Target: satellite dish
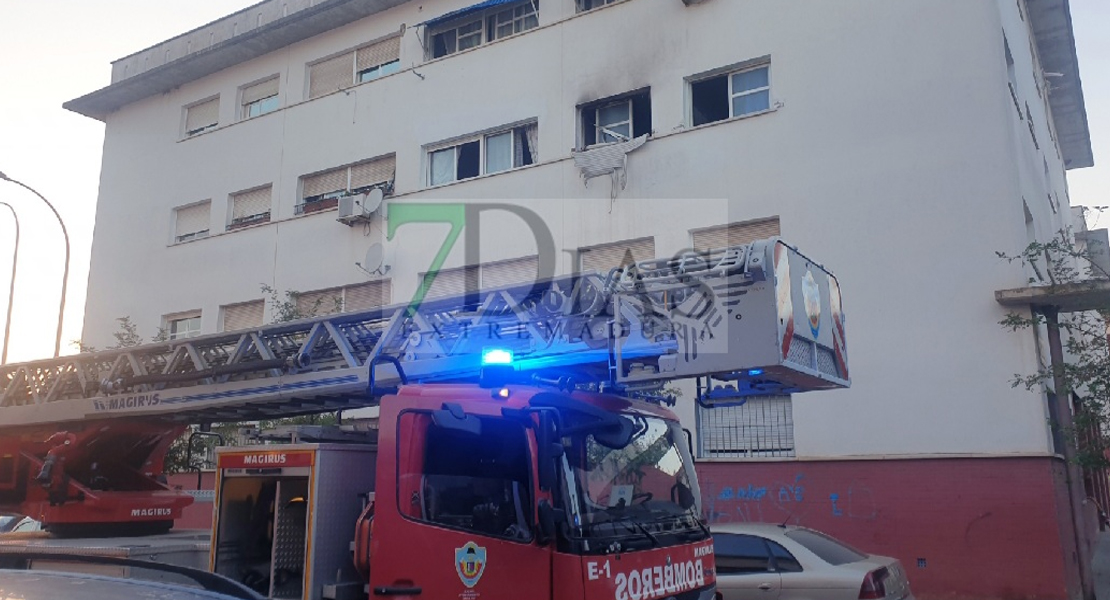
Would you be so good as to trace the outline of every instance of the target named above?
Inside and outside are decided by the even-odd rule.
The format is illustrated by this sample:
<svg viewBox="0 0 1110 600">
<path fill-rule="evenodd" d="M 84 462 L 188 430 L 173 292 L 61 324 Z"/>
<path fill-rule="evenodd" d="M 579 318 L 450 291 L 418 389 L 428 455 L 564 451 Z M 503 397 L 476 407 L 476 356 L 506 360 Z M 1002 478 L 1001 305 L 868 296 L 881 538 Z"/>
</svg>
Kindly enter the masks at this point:
<svg viewBox="0 0 1110 600">
<path fill-rule="evenodd" d="M 370 190 L 365 196 L 362 202 L 363 213 L 367 215 L 378 210 L 382 203 L 384 196 L 384 192 L 379 186 Z M 380 244 L 376 245 L 380 248 Z"/>
<path fill-rule="evenodd" d="M 384 246 L 380 243 L 374 243 L 367 249 L 364 261 L 361 265 L 363 269 L 369 272 L 376 272 L 380 271 L 384 258 Z"/>
</svg>

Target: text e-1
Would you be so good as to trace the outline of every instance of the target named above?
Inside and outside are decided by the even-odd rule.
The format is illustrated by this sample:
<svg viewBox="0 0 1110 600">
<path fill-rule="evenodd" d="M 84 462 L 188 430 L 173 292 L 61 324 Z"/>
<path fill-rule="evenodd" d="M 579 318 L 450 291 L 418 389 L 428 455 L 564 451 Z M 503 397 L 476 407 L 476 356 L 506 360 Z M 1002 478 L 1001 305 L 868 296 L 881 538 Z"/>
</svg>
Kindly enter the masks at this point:
<svg viewBox="0 0 1110 600">
<path fill-rule="evenodd" d="M 607 579 L 612 577 L 610 567 L 609 561 L 605 561 L 604 564 L 599 566 L 599 562 L 590 562 L 587 566 L 587 573 L 589 580 L 596 580 L 600 578 L 603 573 Z"/>
</svg>

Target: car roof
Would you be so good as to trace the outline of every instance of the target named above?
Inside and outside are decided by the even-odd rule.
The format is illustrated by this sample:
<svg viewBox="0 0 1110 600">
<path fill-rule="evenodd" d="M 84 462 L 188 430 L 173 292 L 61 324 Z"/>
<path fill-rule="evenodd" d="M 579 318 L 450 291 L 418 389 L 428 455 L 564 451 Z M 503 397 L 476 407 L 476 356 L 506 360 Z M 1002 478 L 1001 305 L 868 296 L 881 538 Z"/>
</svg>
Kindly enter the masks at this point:
<svg viewBox="0 0 1110 600">
<path fill-rule="evenodd" d="M 229 600 L 233 597 L 201 589 L 143 580 L 125 579 L 95 575 L 34 570 L 0 570 L 0 597 L 34 600 L 54 600 L 60 598 L 80 598 L 84 600 L 116 600 L 129 597 L 156 597 L 160 600 Z"/>
<path fill-rule="evenodd" d="M 776 523 L 736 522 L 731 522 L 727 523 L 714 523 L 710 524 L 710 529 L 712 533 L 754 534 L 764 535 L 781 535 L 786 532 L 805 528 L 794 525 L 784 525 Z"/>
</svg>

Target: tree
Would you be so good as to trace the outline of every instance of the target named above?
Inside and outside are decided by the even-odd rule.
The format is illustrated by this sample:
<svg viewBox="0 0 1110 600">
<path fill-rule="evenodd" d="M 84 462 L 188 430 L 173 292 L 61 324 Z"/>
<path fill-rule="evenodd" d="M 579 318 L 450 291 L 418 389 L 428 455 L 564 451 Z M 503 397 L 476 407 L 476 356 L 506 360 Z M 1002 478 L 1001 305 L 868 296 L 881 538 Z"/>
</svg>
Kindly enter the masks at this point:
<svg viewBox="0 0 1110 600">
<path fill-rule="evenodd" d="M 1065 361 L 1062 365 L 1041 364 L 1034 374 L 1014 374 L 1011 384 L 1034 392 L 1053 386 L 1057 378 L 1064 388 L 1055 390 L 1059 401 L 1064 402 L 1075 393 L 1081 400 L 1076 402 L 1073 427 L 1066 428 L 1051 424 L 1075 450 L 1076 461 L 1084 468 L 1100 469 L 1110 466 L 1106 454 L 1109 439 L 1100 431 L 1110 415 L 1110 348 L 1107 325 L 1110 320 L 1110 302 L 1091 311 L 1062 313 L 1059 318 Z M 1068 289 L 1093 289 L 1110 276 L 1094 259 L 1094 253 L 1105 249 L 1079 244 L 1070 230 L 1064 229 L 1047 243 L 1032 242 L 1017 256 L 998 252 L 999 258 L 1029 266 L 1035 275 L 1028 280 L 1030 284 L 1044 284 L 1050 292 L 1068 285 Z M 999 323 L 1012 331 L 1039 329 L 1048 325 L 1044 314 L 1034 311 L 1029 314 L 1010 313 Z"/>
</svg>

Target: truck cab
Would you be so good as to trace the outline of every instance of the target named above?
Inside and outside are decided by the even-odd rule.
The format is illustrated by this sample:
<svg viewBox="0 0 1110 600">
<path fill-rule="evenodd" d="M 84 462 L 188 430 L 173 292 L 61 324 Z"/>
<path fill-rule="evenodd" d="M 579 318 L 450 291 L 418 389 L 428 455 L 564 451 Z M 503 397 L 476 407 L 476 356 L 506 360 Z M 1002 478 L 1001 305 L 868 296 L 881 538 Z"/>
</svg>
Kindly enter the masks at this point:
<svg viewBox="0 0 1110 600">
<path fill-rule="evenodd" d="M 436 384 L 404 387 L 381 401 L 379 456 L 372 521 L 364 518 L 355 560 L 368 568 L 370 596 L 495 599 L 527 597 L 647 600 L 658 598 L 713 598 L 714 580 L 711 537 L 701 518 L 699 489 L 686 436 L 673 413 L 654 404 L 611 395 L 510 385 L 491 389 L 474 385 Z"/>
</svg>

